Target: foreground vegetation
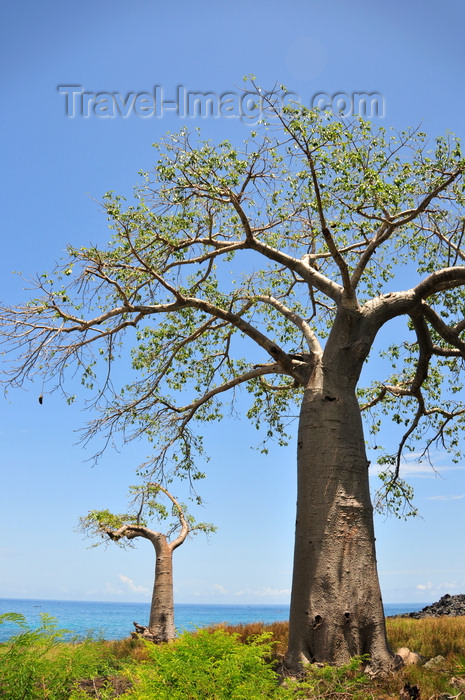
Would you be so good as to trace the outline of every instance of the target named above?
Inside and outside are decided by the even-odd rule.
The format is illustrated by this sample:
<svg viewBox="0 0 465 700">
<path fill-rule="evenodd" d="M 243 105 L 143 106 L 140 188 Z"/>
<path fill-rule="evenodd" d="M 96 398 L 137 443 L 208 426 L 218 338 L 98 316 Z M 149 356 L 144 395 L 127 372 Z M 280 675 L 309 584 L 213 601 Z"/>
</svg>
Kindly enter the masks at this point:
<svg viewBox="0 0 465 700">
<path fill-rule="evenodd" d="M 416 619 L 393 618 L 387 621 L 389 638 L 392 648 L 407 647 L 427 658 L 441 656 L 445 659 L 434 669 L 411 665 L 395 673 L 373 678 L 363 672 L 363 659 L 355 659 L 344 667 L 311 667 L 301 680 L 283 678 L 280 674 L 280 661 L 287 645 L 287 623 L 222 626 L 181 635 L 174 643 L 157 646 L 140 640 L 128 639 L 110 642 L 90 638 L 72 642 L 66 641 L 66 631 L 58 629 L 53 618 L 43 614 L 41 626 L 31 630 L 21 615 L 10 613 L 0 617 L 0 623 L 7 620 L 16 622 L 20 628 L 18 633 L 0 647 L 0 697 L 5 700 L 87 700 L 92 697 L 107 700 L 119 697 L 129 700 L 238 700 L 288 699 L 372 700 L 397 698 L 406 683 L 419 686 L 422 699 L 457 696 L 465 689 L 465 617 Z"/>
</svg>

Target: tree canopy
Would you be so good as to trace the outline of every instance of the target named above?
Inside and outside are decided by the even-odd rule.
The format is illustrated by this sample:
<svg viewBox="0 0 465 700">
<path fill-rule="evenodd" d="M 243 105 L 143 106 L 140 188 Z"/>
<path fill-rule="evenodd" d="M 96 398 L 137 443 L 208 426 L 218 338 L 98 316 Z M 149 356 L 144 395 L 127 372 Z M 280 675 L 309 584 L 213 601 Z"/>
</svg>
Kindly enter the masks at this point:
<svg viewBox="0 0 465 700">
<path fill-rule="evenodd" d="M 185 505 L 181 503 L 165 488 L 161 484 L 154 482 L 149 482 L 136 486 L 132 486 L 130 490 L 131 497 L 129 513 L 116 514 L 107 509 L 92 510 L 80 518 L 78 529 L 88 537 L 96 540 L 93 546 L 97 546 L 112 541 L 123 548 L 134 545 L 133 540 L 140 537 L 154 541 L 161 538 L 169 544 L 172 551 L 182 544 L 188 535 L 200 532 L 207 534 L 214 532 L 216 528 L 210 523 L 196 522 L 194 517 L 188 513 Z M 152 520 L 159 521 L 167 521 L 172 518 L 164 533 L 153 530 L 150 525 Z M 170 507 L 161 501 L 160 494 L 164 494 L 168 500 Z"/>
<path fill-rule="evenodd" d="M 375 332 L 393 317 L 406 316 L 405 334 L 384 350 L 393 370 L 360 391 L 361 408 L 371 415 L 372 431 L 379 431 L 382 412 L 404 427 L 398 450 L 380 448 L 380 459 L 398 475 L 401 451 L 412 447 L 419 436 L 426 447 L 438 440 L 449 449 L 459 449 L 456 427 L 465 420 L 460 372 L 465 348 L 463 308 L 465 273 L 462 240 L 465 232 L 463 171 L 464 162 L 459 143 L 451 134 L 432 143 L 417 129 L 396 133 L 359 119 L 350 122 L 296 105 L 279 109 L 268 95 L 268 120 L 239 148 L 226 141 L 217 146 L 183 130 L 160 143 L 155 171 L 145 174 L 131 204 L 109 191 L 102 200 L 113 234 L 108 246 L 68 247 L 66 258 L 52 274 L 42 274 L 32 280 L 38 295 L 25 305 L 2 308 L 3 337 L 8 349 L 21 350 L 21 359 L 10 371 L 8 381 L 15 386 L 39 374 L 49 383 L 54 378 L 63 389 L 62 377 L 70 372 L 70 364 L 82 372 L 83 383 L 96 390 L 93 419 L 86 434 L 123 432 L 127 439 L 145 433 L 155 445 L 149 470 L 162 470 L 169 461 L 199 477 L 195 456 L 203 451 L 202 425 L 221 418 L 239 386 L 251 395 L 247 416 L 265 429 L 265 437 L 287 442 L 289 414 L 294 415 L 317 356 L 321 356 L 340 307 L 371 318 Z M 135 380 L 125 386 L 114 386 L 111 371 L 123 344 L 130 344 Z"/>
</svg>

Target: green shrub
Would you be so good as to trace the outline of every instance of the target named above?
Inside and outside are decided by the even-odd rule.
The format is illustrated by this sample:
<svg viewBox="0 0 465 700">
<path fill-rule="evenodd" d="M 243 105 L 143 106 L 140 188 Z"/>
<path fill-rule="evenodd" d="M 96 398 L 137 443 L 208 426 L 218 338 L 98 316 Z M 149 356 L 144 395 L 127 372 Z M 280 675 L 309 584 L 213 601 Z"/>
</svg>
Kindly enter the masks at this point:
<svg viewBox="0 0 465 700">
<path fill-rule="evenodd" d="M 223 700 L 263 700 L 263 698 L 281 698 L 290 697 L 289 691 L 278 687 L 278 680 L 272 666 L 263 659 L 271 654 L 271 646 L 268 635 L 262 635 L 243 645 L 235 635 L 227 634 L 222 628 L 213 632 L 201 630 L 195 634 L 185 633 L 174 642 L 166 645 L 149 647 L 150 660 L 131 668 L 129 674 L 134 683 L 133 689 L 127 697 L 133 700 Z"/>
<path fill-rule="evenodd" d="M 338 667 L 326 665 L 310 665 L 304 670 L 303 677 L 296 681 L 289 681 L 288 685 L 294 692 L 294 698 L 315 698 L 340 698 L 348 696 L 352 699 L 372 698 L 371 692 L 367 692 L 372 680 L 363 672 L 368 656 L 361 656 L 352 658 L 347 664 Z"/>
<path fill-rule="evenodd" d="M 24 616 L 14 613 L 7 613 L 0 616 L 0 624 L 6 621 L 15 622 L 22 630 L 0 646 L 0 697 L 4 700 L 70 700 L 78 679 L 110 674 L 114 672 L 115 662 L 104 643 L 89 639 L 80 643 L 70 643 L 65 641 L 68 631 L 56 628 L 56 619 L 46 614 L 41 614 L 41 625 L 35 629 L 29 629 Z"/>
</svg>

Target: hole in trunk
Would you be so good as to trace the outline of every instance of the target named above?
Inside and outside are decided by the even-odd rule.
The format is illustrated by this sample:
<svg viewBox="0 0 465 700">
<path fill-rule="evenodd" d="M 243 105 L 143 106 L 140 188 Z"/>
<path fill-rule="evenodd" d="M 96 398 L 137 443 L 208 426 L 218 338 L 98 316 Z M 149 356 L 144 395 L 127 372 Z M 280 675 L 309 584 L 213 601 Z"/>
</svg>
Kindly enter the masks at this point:
<svg viewBox="0 0 465 700">
<path fill-rule="evenodd" d="M 325 401 L 333 402 L 337 400 L 337 397 L 333 397 L 328 395 L 327 394 L 324 398 Z"/>
<path fill-rule="evenodd" d="M 316 615 L 314 618 L 314 626 L 313 624 L 314 629 L 318 628 L 321 624 L 322 620 L 322 618 L 320 615 Z"/>
<path fill-rule="evenodd" d="M 350 617 L 350 614 L 347 610 L 345 613 L 344 611 L 344 617 L 347 621 Z"/>
</svg>

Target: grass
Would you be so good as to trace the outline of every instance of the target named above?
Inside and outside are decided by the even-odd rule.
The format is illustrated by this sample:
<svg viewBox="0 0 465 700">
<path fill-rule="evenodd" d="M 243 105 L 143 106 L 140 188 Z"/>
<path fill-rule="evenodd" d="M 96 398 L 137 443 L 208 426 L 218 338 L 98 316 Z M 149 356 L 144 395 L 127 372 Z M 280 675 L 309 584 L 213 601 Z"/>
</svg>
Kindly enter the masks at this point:
<svg viewBox="0 0 465 700">
<path fill-rule="evenodd" d="M 219 629 L 223 629 L 230 634 L 235 634 L 241 643 L 245 643 L 249 640 L 264 634 L 269 635 L 273 643 L 272 652 L 273 659 L 281 659 L 284 655 L 286 651 L 288 642 L 288 623 L 283 621 L 267 624 L 261 622 L 247 623 L 243 623 L 236 625 L 225 625 L 227 624 L 214 625 L 208 628 L 211 633 Z"/>
<path fill-rule="evenodd" d="M 303 682 L 278 686 L 275 665 L 282 659 L 287 643 L 287 623 L 279 622 L 268 625 L 258 623 L 216 627 L 182 635 L 172 644 L 156 645 L 133 639 L 114 641 L 87 639 L 71 643 L 66 641 L 65 631 L 57 628 L 54 619 L 45 615 L 38 629 L 30 629 L 22 616 L 11 614 L 0 618 L 16 621 L 20 631 L 6 643 L 0 645 L 0 697 L 5 700 L 107 700 L 120 697 L 124 700 L 274 700 L 395 700 L 406 683 L 419 686 L 422 700 L 465 694 L 465 618 L 429 618 L 425 619 L 393 618 L 386 621 L 391 648 L 407 647 L 428 658 L 440 655 L 446 659 L 440 669 L 430 670 L 421 666 L 406 667 L 399 672 L 372 678 L 363 673 L 363 660 L 355 659 L 343 668 L 326 667 L 309 669 Z"/>
<path fill-rule="evenodd" d="M 399 698 L 400 690 L 408 683 L 419 686 L 422 699 L 427 700 L 447 694 L 453 696 L 461 694 L 460 700 L 465 699 L 465 617 L 426 618 L 421 620 L 409 618 L 388 618 L 386 622 L 389 642 L 394 652 L 401 647 L 406 647 L 428 659 L 441 655 L 446 659 L 442 668 L 431 670 L 421 667 L 409 666 L 396 673 L 387 674 L 382 677 L 371 679 L 353 667 L 342 669 L 342 680 L 340 670 L 330 669 L 327 677 L 316 669 L 311 671 L 317 687 L 310 697 L 315 698 L 331 698 L 335 700 L 342 700 L 349 697 L 355 700 L 371 700 Z M 273 659 L 281 660 L 287 648 L 288 634 L 288 626 L 286 622 L 277 622 L 270 625 L 255 623 L 224 627 L 229 633 L 237 634 L 241 642 L 260 634 L 271 633 L 274 644 Z M 356 689 L 350 687 L 355 676 L 357 680 Z M 460 683 L 460 678 L 464 679 L 463 688 Z"/>
<path fill-rule="evenodd" d="M 428 658 L 439 655 L 452 659 L 455 655 L 465 655 L 465 617 L 453 617 L 444 616 L 437 618 L 426 618 L 419 620 L 408 618 L 387 618 L 387 625 L 388 635 L 392 648 L 396 649 L 400 647 L 405 646 Z"/>
</svg>

